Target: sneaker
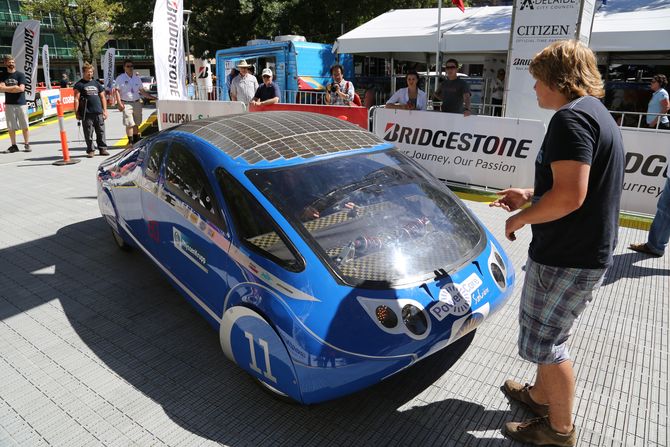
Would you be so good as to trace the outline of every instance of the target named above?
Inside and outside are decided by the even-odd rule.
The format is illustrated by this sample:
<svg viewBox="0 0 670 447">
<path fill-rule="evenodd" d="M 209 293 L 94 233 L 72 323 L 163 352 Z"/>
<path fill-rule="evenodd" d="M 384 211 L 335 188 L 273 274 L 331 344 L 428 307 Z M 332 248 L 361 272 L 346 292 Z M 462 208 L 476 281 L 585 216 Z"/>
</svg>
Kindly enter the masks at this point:
<svg viewBox="0 0 670 447">
<path fill-rule="evenodd" d="M 572 432 L 565 434 L 559 433 L 552 429 L 550 425 L 547 417 L 541 417 L 522 422 L 507 422 L 503 430 L 504 435 L 516 441 L 536 445 L 551 445 L 563 447 L 571 447 L 576 445 L 576 428 L 573 426 Z"/>
<path fill-rule="evenodd" d="M 93 150 L 87 150 L 86 153 L 86 157 L 89 158 L 93 158 L 95 154 Z"/>
<path fill-rule="evenodd" d="M 17 145 L 13 144 L 8 148 L 6 152 L 8 153 L 12 153 L 20 151 Z"/>
<path fill-rule="evenodd" d="M 515 400 L 524 404 L 536 415 L 541 417 L 549 415 L 549 406 L 546 404 L 538 404 L 530 396 L 529 392 L 532 387 L 529 383 L 522 385 L 514 380 L 508 379 L 505 382 L 502 388 L 506 395 Z"/>
<path fill-rule="evenodd" d="M 24 145 L 24 152 L 30 152 L 33 150 L 30 148 L 30 144 L 26 143 Z"/>
<path fill-rule="evenodd" d="M 99 150 L 99 154 L 102 156 L 108 156 L 109 154 L 109 152 L 104 148 L 100 148 Z"/>
</svg>

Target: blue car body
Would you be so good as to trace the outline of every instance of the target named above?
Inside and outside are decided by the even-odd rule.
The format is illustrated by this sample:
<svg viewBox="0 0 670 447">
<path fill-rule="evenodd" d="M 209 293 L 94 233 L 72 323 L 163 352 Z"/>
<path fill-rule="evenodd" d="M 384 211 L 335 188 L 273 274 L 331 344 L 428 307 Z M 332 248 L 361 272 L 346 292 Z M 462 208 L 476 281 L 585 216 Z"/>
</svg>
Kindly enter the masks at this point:
<svg viewBox="0 0 670 447">
<path fill-rule="evenodd" d="M 509 297 L 515 280 L 512 265 L 497 241 L 460 200 L 436 179 L 388 143 L 355 126 L 332 117 L 298 112 L 264 112 L 198 120 L 166 130 L 105 161 L 98 170 L 98 198 L 100 209 L 120 246 L 133 246 L 144 251 L 194 307 L 218 330 L 224 354 L 273 392 L 307 404 L 336 398 L 370 386 L 434 353 L 476 328 Z"/>
</svg>

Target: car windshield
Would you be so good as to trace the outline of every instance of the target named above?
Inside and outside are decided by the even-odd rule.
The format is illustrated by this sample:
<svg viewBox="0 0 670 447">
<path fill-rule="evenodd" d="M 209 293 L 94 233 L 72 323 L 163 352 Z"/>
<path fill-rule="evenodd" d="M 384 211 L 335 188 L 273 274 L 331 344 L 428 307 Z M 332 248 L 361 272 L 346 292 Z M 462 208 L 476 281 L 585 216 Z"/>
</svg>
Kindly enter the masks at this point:
<svg viewBox="0 0 670 447">
<path fill-rule="evenodd" d="M 341 279 L 352 285 L 375 287 L 397 286 L 434 277 L 436 270 L 443 269 L 448 272 L 459 267 L 479 252 L 484 238 L 483 230 L 455 196 L 443 185 L 431 177 L 405 156 L 394 149 L 381 152 L 342 157 L 285 168 L 248 171 L 247 175 L 255 185 L 293 225 Z"/>
</svg>

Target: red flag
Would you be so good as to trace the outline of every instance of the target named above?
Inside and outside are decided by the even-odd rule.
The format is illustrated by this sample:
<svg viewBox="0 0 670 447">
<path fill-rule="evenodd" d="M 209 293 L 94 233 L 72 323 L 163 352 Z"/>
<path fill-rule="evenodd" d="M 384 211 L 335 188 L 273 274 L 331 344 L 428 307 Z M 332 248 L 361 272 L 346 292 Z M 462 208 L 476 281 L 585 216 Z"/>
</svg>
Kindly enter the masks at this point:
<svg viewBox="0 0 670 447">
<path fill-rule="evenodd" d="M 453 5 L 457 6 L 463 13 L 464 11 L 464 4 L 463 0 L 452 0 Z"/>
</svg>

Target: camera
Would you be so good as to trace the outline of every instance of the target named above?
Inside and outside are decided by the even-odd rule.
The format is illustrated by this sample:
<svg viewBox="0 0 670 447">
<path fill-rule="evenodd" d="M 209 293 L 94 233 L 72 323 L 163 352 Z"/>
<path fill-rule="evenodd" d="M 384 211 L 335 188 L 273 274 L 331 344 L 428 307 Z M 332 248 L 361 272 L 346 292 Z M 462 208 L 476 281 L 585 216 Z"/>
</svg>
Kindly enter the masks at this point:
<svg viewBox="0 0 670 447">
<path fill-rule="evenodd" d="M 339 84 L 333 82 L 330 86 L 330 91 L 333 92 L 337 92 L 339 89 Z"/>
</svg>

